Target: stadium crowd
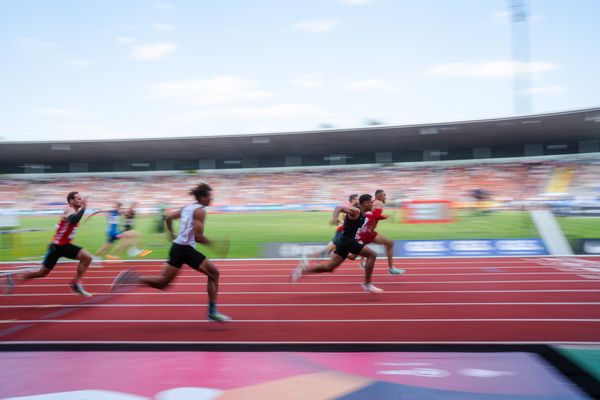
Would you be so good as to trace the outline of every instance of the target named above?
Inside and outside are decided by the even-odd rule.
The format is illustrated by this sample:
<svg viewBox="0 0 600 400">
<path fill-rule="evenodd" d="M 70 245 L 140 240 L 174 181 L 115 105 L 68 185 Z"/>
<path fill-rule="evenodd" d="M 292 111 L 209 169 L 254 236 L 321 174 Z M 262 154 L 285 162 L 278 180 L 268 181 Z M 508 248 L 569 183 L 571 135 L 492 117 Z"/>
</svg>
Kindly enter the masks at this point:
<svg viewBox="0 0 600 400">
<path fill-rule="evenodd" d="M 0 204 L 23 210 L 52 210 L 64 206 L 64 195 L 73 189 L 90 196 L 92 208 L 107 208 L 115 199 L 127 204 L 135 202 L 140 210 L 155 209 L 160 206 L 175 207 L 188 204 L 188 190 L 200 181 L 208 182 L 214 189 L 214 206 L 262 205 L 333 204 L 345 200 L 349 193 L 371 193 L 380 187 L 387 191 L 390 203 L 399 205 L 402 201 L 441 199 L 462 203 L 471 201 L 473 190 L 484 189 L 494 201 L 509 205 L 513 202 L 542 200 L 548 193 L 550 182 L 558 170 L 569 169 L 568 194 L 597 194 L 599 186 L 597 179 L 600 161 L 582 161 L 513 162 L 480 164 L 466 163 L 454 165 L 432 164 L 425 166 L 389 166 L 292 170 L 265 171 L 255 170 L 250 171 L 202 172 L 195 174 L 176 172 L 165 174 L 150 174 L 133 173 L 129 176 L 73 175 L 4 178 L 0 180 Z"/>
</svg>

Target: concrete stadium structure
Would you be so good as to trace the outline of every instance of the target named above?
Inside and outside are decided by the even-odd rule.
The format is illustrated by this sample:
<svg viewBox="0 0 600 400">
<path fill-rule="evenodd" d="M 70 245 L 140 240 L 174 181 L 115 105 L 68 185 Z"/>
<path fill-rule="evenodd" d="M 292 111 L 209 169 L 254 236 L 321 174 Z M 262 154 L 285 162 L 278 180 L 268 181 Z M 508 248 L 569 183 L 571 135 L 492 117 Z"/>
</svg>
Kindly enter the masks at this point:
<svg viewBox="0 0 600 400">
<path fill-rule="evenodd" d="M 600 107 L 565 112 L 518 117 L 404 126 L 376 126 L 348 129 L 332 129 L 301 132 L 179 138 L 70 141 L 16 142 L 0 142 L 0 174 L 110 172 L 283 167 L 410 162 L 481 159 L 587 153 L 600 152 Z"/>
</svg>

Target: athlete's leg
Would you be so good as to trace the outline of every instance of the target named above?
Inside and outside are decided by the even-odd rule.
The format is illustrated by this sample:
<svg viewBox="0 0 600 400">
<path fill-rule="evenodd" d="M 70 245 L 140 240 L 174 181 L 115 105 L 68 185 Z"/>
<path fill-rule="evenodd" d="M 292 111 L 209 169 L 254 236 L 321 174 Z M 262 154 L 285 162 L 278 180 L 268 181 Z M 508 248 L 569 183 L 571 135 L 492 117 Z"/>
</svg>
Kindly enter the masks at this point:
<svg viewBox="0 0 600 400">
<path fill-rule="evenodd" d="M 167 263 L 163 269 L 161 275 L 157 276 L 139 276 L 134 279 L 132 283 L 139 283 L 155 288 L 162 290 L 166 289 L 173 280 L 179 273 L 180 269 L 172 266 Z"/>
<path fill-rule="evenodd" d="M 330 241 L 325 247 L 321 249 L 305 255 L 305 258 L 311 259 L 314 258 L 318 258 L 322 256 L 322 254 L 327 253 L 325 252 L 330 252 L 331 247 L 335 248 L 335 245 Z"/>
<path fill-rule="evenodd" d="M 22 282 L 33 279 L 41 278 L 47 276 L 55 266 L 62 254 L 58 248 L 55 244 L 50 244 L 49 248 L 40 267 L 37 271 L 28 272 L 23 274 L 19 274 L 15 275 L 16 281 L 18 282 Z"/>
<path fill-rule="evenodd" d="M 330 259 L 326 261 L 320 263 L 312 267 L 307 268 L 303 270 L 303 274 L 313 274 L 320 273 L 333 272 L 337 267 L 343 263 L 345 259 L 340 256 L 340 255 L 333 253 Z"/>
<path fill-rule="evenodd" d="M 87 250 L 82 248 L 77 254 L 76 258 L 79 262 L 77 268 L 76 276 L 74 282 L 79 282 L 86 272 L 92 260 L 92 254 Z"/>
<path fill-rule="evenodd" d="M 52 270 L 44 266 L 40 266 L 40 268 L 36 271 L 29 272 L 22 274 L 15 274 L 14 276 L 15 280 L 19 282 L 23 282 L 28 280 L 40 278 L 47 276 L 51 271 Z"/>
<path fill-rule="evenodd" d="M 392 274 L 400 274 L 404 272 L 404 270 L 400 269 L 394 267 L 393 262 L 393 241 L 378 233 L 373 241 L 373 243 L 379 244 L 383 245 L 386 249 L 387 260 L 388 264 L 388 271 Z"/>
<path fill-rule="evenodd" d="M 119 244 L 114 250 L 114 252 L 118 254 L 128 249 L 134 245 L 134 236 L 131 231 L 125 231 L 120 233 L 115 237 L 119 239 Z"/>
<path fill-rule="evenodd" d="M 383 290 L 373 285 L 371 280 L 375 262 L 376 258 L 376 253 L 367 246 L 364 246 L 359 255 L 366 259 L 365 266 L 365 281 L 362 286 L 365 291 L 372 293 L 379 293 L 383 292 Z"/>
<path fill-rule="evenodd" d="M 371 284 L 371 278 L 374 267 L 374 265 L 376 258 L 376 254 L 373 250 L 366 246 L 361 250 L 362 251 L 358 254 L 366 259 L 365 268 L 365 284 Z"/>
<path fill-rule="evenodd" d="M 113 242 L 105 242 L 100 249 L 96 251 L 95 255 L 101 257 L 108 253 L 111 249 L 113 246 Z"/>
<path fill-rule="evenodd" d="M 82 248 L 77 251 L 76 256 L 70 255 L 65 255 L 69 258 L 80 260 L 77 267 L 76 275 L 70 285 L 70 289 L 74 292 L 86 297 L 92 297 L 92 294 L 86 291 L 81 283 L 81 280 L 90 264 L 93 258 L 91 253 L 87 250 Z"/>
<path fill-rule="evenodd" d="M 20 282 L 28 280 L 33 279 L 44 277 L 50 273 L 51 269 L 41 266 L 38 271 L 29 272 L 22 274 L 7 274 L 0 278 L 0 291 L 7 295 L 11 294 L 14 289 L 16 282 Z"/>
<path fill-rule="evenodd" d="M 209 260 L 205 259 L 198 268 L 198 270 L 206 275 L 208 279 L 207 282 L 207 291 L 210 302 L 216 303 L 218 294 L 218 289 L 219 279 L 220 273 L 217 267 Z"/>
<path fill-rule="evenodd" d="M 219 281 L 220 273 L 217 267 L 208 259 L 204 259 L 197 269 L 208 277 L 207 284 L 207 289 L 209 300 L 208 318 L 212 321 L 221 322 L 226 322 L 232 319 L 231 318 L 217 311 L 217 302 Z"/>
<path fill-rule="evenodd" d="M 138 231 L 132 230 L 122 232 L 118 237 L 123 241 L 117 250 L 117 251 L 121 252 L 127 250 L 129 256 L 133 257 L 136 256 L 140 256 L 142 257 L 151 253 L 151 250 L 144 250 L 140 249 L 141 235 Z"/>
</svg>

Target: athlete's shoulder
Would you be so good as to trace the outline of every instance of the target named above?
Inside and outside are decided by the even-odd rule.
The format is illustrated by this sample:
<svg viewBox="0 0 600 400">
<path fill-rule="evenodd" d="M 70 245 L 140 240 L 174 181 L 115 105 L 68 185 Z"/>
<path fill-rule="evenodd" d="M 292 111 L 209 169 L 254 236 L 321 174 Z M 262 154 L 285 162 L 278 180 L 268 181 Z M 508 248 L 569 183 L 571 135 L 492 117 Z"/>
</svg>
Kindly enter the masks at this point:
<svg viewBox="0 0 600 400">
<path fill-rule="evenodd" d="M 195 218 L 199 218 L 204 216 L 206 214 L 206 210 L 205 207 L 199 204 L 191 205 L 197 207 L 193 208 L 193 214 Z"/>
<path fill-rule="evenodd" d="M 380 200 L 374 200 L 373 203 L 373 208 L 376 209 L 382 208 L 384 207 L 384 203 Z"/>
</svg>

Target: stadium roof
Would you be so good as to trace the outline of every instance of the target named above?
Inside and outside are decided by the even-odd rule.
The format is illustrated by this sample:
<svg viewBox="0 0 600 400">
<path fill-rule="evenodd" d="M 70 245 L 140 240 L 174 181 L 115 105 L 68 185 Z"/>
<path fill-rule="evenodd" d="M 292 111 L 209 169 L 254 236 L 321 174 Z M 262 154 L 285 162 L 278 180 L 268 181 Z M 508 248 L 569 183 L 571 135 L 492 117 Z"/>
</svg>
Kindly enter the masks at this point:
<svg viewBox="0 0 600 400">
<path fill-rule="evenodd" d="M 0 164 L 10 164 L 27 162 L 48 163 L 54 162 L 127 161 L 173 159 L 218 159 L 312 154 L 325 156 L 332 154 L 382 152 L 413 150 L 464 148 L 552 143 L 596 139 L 600 139 L 600 107 L 565 112 L 518 117 L 404 126 L 374 126 L 350 129 L 332 129 L 300 132 L 208 137 L 112 140 L 21 142 L 0 142 Z"/>
</svg>

